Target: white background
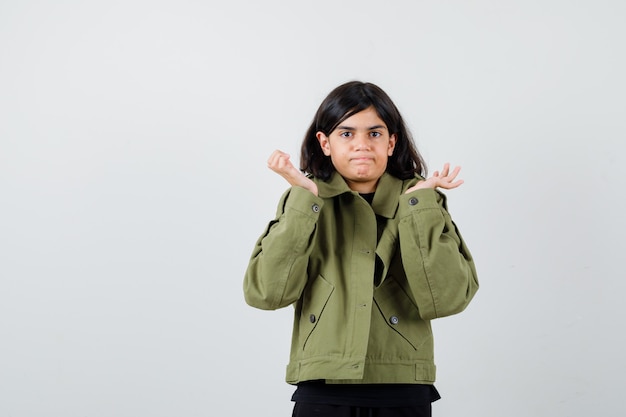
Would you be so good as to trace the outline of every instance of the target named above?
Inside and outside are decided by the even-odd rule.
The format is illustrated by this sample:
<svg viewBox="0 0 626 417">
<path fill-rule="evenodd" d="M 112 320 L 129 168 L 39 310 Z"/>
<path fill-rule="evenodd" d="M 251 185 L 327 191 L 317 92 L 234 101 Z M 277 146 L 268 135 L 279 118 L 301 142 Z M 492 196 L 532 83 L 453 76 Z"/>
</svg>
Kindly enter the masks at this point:
<svg viewBox="0 0 626 417">
<path fill-rule="evenodd" d="M 290 416 L 292 387 L 283 382 L 290 335 L 291 308 L 269 313 L 247 307 L 243 299 L 242 279 L 254 242 L 274 213 L 277 201 L 288 184 L 266 168 L 266 159 L 276 147 L 290 152 L 297 161 L 300 141 L 318 105 L 333 87 L 353 79 L 372 81 L 387 91 L 403 113 L 432 172 L 446 161 L 461 165 L 465 186 L 448 192 L 450 209 L 476 260 L 482 289 L 465 313 L 434 322 L 439 389 L 444 399 L 434 404 L 434 416 L 622 416 L 626 411 L 623 401 L 624 359 L 624 143 L 626 131 L 626 3 L 620 0 L 280 1 L 1 0 L 0 5 L 0 417 L 47 416 Z"/>
</svg>

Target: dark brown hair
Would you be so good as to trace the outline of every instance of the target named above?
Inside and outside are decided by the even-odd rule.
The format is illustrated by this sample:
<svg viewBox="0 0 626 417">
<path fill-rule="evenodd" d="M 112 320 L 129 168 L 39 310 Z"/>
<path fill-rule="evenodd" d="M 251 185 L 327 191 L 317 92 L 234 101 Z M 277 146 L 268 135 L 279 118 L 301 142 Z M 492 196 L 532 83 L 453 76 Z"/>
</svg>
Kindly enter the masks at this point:
<svg viewBox="0 0 626 417">
<path fill-rule="evenodd" d="M 336 88 L 325 98 L 318 109 L 301 145 L 300 166 L 301 171 L 314 176 L 323 180 L 329 179 L 335 169 L 329 156 L 324 155 L 316 136 L 316 132 L 321 132 L 328 136 L 335 130 L 338 125 L 351 116 L 370 107 L 374 108 L 378 115 L 385 123 L 390 135 L 395 134 L 396 138 L 395 150 L 388 160 L 386 171 L 399 179 L 406 179 L 413 178 L 416 174 L 426 176 L 426 167 L 423 159 L 417 150 L 412 137 L 399 111 L 388 95 L 380 88 L 374 84 L 357 81 L 351 81 Z"/>
</svg>

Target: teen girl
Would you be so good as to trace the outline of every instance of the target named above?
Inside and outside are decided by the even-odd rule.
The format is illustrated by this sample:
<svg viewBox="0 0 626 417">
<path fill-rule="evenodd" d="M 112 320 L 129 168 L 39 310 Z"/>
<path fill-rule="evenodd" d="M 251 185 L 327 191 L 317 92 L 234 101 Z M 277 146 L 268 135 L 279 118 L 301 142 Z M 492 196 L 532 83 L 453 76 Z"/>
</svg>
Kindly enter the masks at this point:
<svg viewBox="0 0 626 417">
<path fill-rule="evenodd" d="M 294 305 L 295 311 L 291 349 L 286 381 L 297 386 L 293 396 L 295 417 L 324 416 L 431 416 L 431 403 L 440 397 L 434 386 L 435 370 L 430 320 L 458 313 L 465 309 L 478 288 L 474 262 L 447 210 L 446 197 L 436 189 L 454 189 L 463 183 L 457 177 L 460 167 L 450 170 L 448 165 L 426 179 L 424 163 L 397 108 L 385 92 L 372 83 L 350 82 L 335 88 L 321 104 L 302 143 L 300 170 L 294 167 L 287 154 L 276 150 L 268 160 L 268 167 L 285 178 L 292 186 L 280 199 L 276 215 L 257 242 L 244 278 L 244 294 L 248 305 L 269 310 Z"/>
</svg>

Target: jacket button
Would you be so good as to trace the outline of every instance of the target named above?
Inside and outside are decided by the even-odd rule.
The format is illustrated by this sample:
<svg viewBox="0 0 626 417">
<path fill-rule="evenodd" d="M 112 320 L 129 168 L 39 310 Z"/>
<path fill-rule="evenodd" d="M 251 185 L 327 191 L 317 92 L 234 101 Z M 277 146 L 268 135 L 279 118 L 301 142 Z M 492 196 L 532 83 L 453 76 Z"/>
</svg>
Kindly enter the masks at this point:
<svg viewBox="0 0 626 417">
<path fill-rule="evenodd" d="M 315 323 L 316 319 L 316 316 L 314 314 L 310 314 L 309 319 L 311 323 Z"/>
<path fill-rule="evenodd" d="M 392 325 L 394 325 L 398 324 L 399 320 L 397 316 L 392 316 L 389 320 Z"/>
<path fill-rule="evenodd" d="M 411 197 L 408 202 L 409 204 L 409 205 L 413 206 L 417 205 L 418 201 L 419 200 L 415 197 Z"/>
<path fill-rule="evenodd" d="M 313 204 L 311 208 L 313 212 L 317 213 L 318 211 L 319 213 L 320 208 L 318 204 Z"/>
</svg>

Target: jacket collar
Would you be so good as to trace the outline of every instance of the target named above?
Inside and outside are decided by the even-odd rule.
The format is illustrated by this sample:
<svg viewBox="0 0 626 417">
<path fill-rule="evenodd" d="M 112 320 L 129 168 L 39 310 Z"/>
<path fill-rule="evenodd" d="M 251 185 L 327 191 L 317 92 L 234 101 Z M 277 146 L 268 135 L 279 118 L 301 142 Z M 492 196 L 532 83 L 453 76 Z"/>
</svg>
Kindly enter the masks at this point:
<svg viewBox="0 0 626 417">
<path fill-rule="evenodd" d="M 398 201 L 402 191 L 403 185 L 403 181 L 385 172 L 379 180 L 372 204 L 372 207 L 375 213 L 387 218 L 391 218 L 395 215 L 398 205 Z M 358 194 L 350 189 L 341 175 L 336 172 L 334 172 L 328 181 L 315 180 L 318 186 L 318 193 L 320 198 L 331 198 L 345 193 Z"/>
</svg>

